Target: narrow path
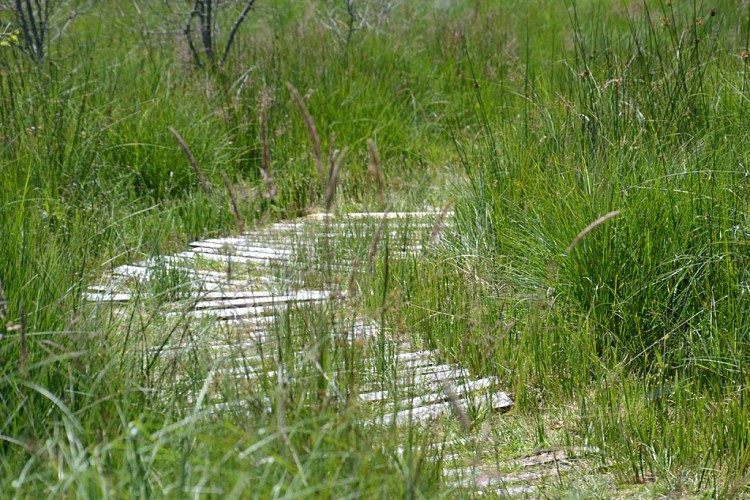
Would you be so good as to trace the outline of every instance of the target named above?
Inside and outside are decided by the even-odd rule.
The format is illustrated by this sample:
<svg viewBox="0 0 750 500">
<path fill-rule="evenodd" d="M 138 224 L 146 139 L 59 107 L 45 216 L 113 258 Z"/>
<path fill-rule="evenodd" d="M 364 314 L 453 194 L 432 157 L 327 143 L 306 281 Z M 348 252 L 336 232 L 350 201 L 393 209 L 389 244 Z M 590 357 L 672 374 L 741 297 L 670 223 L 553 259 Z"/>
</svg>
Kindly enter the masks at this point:
<svg viewBox="0 0 750 500">
<path fill-rule="evenodd" d="M 347 286 L 331 276 L 349 276 L 353 267 L 372 258 L 372 242 L 383 220 L 389 221 L 379 238 L 389 240 L 391 258 L 419 258 L 433 230 L 438 214 L 431 212 L 408 213 L 354 213 L 335 219 L 321 213 L 289 222 L 281 222 L 237 236 L 192 242 L 189 249 L 176 254 L 116 268 L 104 278 L 101 286 L 91 288 L 86 297 L 89 301 L 127 306 L 144 295 L 161 292 L 167 299 L 162 309 L 164 318 L 185 316 L 214 325 L 206 330 L 208 348 L 216 351 L 221 362 L 210 372 L 209 377 L 238 377 L 248 384 L 260 377 L 276 377 L 273 360 L 274 350 L 262 347 L 275 342 L 274 324 L 280 314 L 291 307 L 337 304 L 347 308 Z M 396 338 L 388 332 L 383 332 L 372 318 L 358 316 L 332 334 L 347 342 L 381 342 L 387 346 L 389 371 L 393 374 L 385 384 L 376 367 L 384 358 L 375 356 L 362 360 L 360 402 L 373 407 L 370 424 L 403 427 L 413 424 L 424 425 L 439 419 L 457 419 L 459 424 L 478 411 L 504 411 L 513 407 L 513 401 L 501 390 L 495 378 L 475 379 L 464 367 L 442 363 L 438 352 L 421 349 L 408 339 Z M 459 451 L 469 439 L 455 433 L 444 437 L 435 454 L 444 461 L 444 477 L 448 485 L 504 495 L 534 495 L 536 483 L 568 466 L 569 462 L 564 452 L 544 453 L 500 465 L 487 466 L 465 463 Z M 159 347 L 160 352 L 168 353 L 191 347 L 183 342 Z M 217 410 L 238 402 L 215 400 L 211 402 Z"/>
</svg>

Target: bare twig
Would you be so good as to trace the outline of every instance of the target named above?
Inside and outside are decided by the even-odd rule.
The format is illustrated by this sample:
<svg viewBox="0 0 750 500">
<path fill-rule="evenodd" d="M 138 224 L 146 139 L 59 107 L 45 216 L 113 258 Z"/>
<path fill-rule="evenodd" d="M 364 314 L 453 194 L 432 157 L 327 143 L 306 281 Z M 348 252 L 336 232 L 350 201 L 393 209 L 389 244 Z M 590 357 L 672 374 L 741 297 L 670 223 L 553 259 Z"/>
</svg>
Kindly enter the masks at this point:
<svg viewBox="0 0 750 500">
<path fill-rule="evenodd" d="M 187 157 L 199 180 L 204 191 L 209 192 L 211 191 L 211 186 L 202 170 L 199 166 L 195 158 L 186 141 L 182 137 L 174 128 L 170 126 L 168 128 L 180 145 L 183 151 Z"/>
<path fill-rule="evenodd" d="M 222 66 L 224 64 L 228 56 L 231 47 L 234 41 L 235 36 L 241 25 L 244 21 L 247 15 L 253 6 L 256 0 L 249 0 L 244 9 L 238 18 L 235 22 L 231 30 L 225 47 L 222 55 L 221 62 Z"/>
<path fill-rule="evenodd" d="M 352 36 L 355 29 L 355 23 L 357 16 L 354 6 L 355 0 L 346 0 L 346 9 L 348 17 L 348 24 L 347 29 L 346 44 L 349 44 Z"/>
<path fill-rule="evenodd" d="M 213 25 L 214 21 L 213 16 L 213 6 L 214 0 L 196 0 L 196 5 L 200 7 L 201 11 L 201 35 L 206 56 L 209 61 L 213 61 L 214 57 L 213 44 Z"/>
<path fill-rule="evenodd" d="M 194 9 L 190 14 L 187 24 L 183 31 L 186 37 L 188 44 L 189 49 L 193 58 L 193 60 L 198 67 L 202 69 L 203 67 L 202 61 L 193 41 L 191 33 L 193 19 L 196 17 L 200 17 L 200 14 Z"/>
</svg>

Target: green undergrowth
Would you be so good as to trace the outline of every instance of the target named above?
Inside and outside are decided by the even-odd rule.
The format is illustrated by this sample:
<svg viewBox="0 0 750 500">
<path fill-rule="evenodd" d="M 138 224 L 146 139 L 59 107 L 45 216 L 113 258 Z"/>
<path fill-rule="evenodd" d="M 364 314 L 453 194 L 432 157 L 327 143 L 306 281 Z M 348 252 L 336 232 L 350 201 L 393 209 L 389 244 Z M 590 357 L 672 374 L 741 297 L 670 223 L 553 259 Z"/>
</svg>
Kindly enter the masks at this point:
<svg viewBox="0 0 750 500">
<path fill-rule="evenodd" d="M 430 281 L 441 297 L 421 295 L 414 325 L 425 325 L 428 340 L 478 372 L 499 374 L 512 387 L 521 411 L 536 411 L 540 406 L 575 405 L 580 413 L 575 433 L 612 454 L 623 482 L 639 482 L 670 478 L 682 467 L 689 471 L 686 492 L 711 491 L 718 495 L 737 494 L 746 487 L 747 411 L 748 316 L 747 213 L 747 12 L 728 2 L 572 2 L 565 5 L 546 5 L 545 12 L 523 11 L 531 27 L 520 56 L 524 77 L 515 81 L 495 76 L 486 64 L 483 40 L 469 39 L 466 65 L 475 81 L 474 114 L 483 123 L 473 144 L 457 137 L 456 146 L 471 182 L 458 205 L 444 272 L 426 272 L 417 282 Z"/>
<path fill-rule="evenodd" d="M 441 481 L 436 464 L 426 461 L 426 451 L 434 437 L 415 427 L 405 436 L 369 425 L 356 401 L 364 351 L 331 340 L 333 312 L 325 308 L 293 307 L 279 315 L 276 326 L 270 327 L 270 343 L 258 378 L 249 379 L 259 349 L 244 345 L 250 337 L 242 329 L 218 328 L 213 321 L 192 320 L 182 315 L 165 316 L 164 302 L 145 298 L 113 312 L 103 305 L 97 306 L 93 319 L 109 318 L 110 329 L 80 339 L 80 352 L 60 352 L 54 336 L 37 335 L 33 342 L 45 344 L 52 351 L 44 363 L 22 366 L 4 381 L 4 398 L 23 398 L 24 404 L 17 409 L 21 423 L 6 415 L 2 467 L 7 481 L 5 493 L 22 497 L 41 491 L 55 495 L 76 494 L 95 497 L 114 493 L 138 497 L 202 495 L 227 497 L 312 496 L 401 496 L 437 490 Z M 45 366 L 63 387 L 57 396 L 55 387 L 39 378 Z M 26 414 L 29 408 L 45 406 L 47 400 L 49 409 L 41 422 Z M 221 351 L 210 347 L 218 342 L 226 346 Z"/>
<path fill-rule="evenodd" d="M 478 449 L 462 450 L 484 465 L 550 448 L 586 447 L 594 452 L 576 473 L 565 473 L 540 490 L 553 497 L 668 494 L 729 496 L 746 493 L 748 462 L 748 238 L 748 14 L 745 2 L 644 0 L 394 2 L 359 2 L 351 33 L 344 2 L 256 2 L 224 63 L 196 68 L 182 31 L 188 19 L 161 2 L 59 2 L 43 62 L 33 62 L 15 47 L 17 20 L 0 6 L 0 426 L 0 478 L 12 495 L 84 496 L 421 497 L 457 494 L 440 479 L 443 465 L 420 451 L 451 434 L 483 440 L 482 427 L 497 430 L 495 456 Z M 159 261 L 132 305 L 96 309 L 81 294 L 116 267 L 183 250 L 187 243 L 317 211 L 445 208 L 455 199 L 455 213 L 439 232 L 442 251 L 422 235 L 423 250 L 403 258 L 406 239 L 384 233 L 373 248 L 378 223 L 353 224 L 336 245 L 317 240 L 313 273 L 276 268 L 275 276 L 347 293 L 349 312 L 382 327 L 372 345 L 336 343 L 338 313 L 325 308 L 291 308 L 275 325 L 275 364 L 262 382 L 207 376 L 223 363 L 243 369 L 242 331 L 222 331 L 232 348 L 219 354 L 207 346 L 218 332 L 178 311 L 187 299 L 188 276 Z M 474 427 L 457 431 L 450 417 L 437 428 L 373 429 L 361 407 L 347 402 L 360 388 L 357 372 L 368 348 L 387 376 L 386 339 L 434 350 L 480 377 L 493 376 L 517 403 L 511 416 L 471 413 Z M 223 2 L 218 34 L 226 37 L 240 3 Z M 249 280 L 260 272 L 247 265 L 231 271 Z M 198 262 L 207 269 L 224 272 L 223 262 Z M 350 271 L 330 266 L 337 258 L 349 260 Z M 216 401 L 243 402 L 215 412 Z M 178 354 L 166 349 L 176 341 L 188 345 Z"/>
</svg>

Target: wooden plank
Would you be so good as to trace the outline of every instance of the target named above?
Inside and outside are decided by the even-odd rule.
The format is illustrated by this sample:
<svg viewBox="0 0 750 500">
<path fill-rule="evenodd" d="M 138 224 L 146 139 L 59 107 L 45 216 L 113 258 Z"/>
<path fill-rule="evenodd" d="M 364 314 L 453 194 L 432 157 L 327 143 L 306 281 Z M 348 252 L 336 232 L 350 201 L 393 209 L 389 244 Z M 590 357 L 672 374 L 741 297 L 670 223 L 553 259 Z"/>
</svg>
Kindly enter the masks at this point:
<svg viewBox="0 0 750 500">
<path fill-rule="evenodd" d="M 345 214 L 339 217 L 346 220 L 373 219 L 379 220 L 384 218 L 387 219 L 415 219 L 440 215 L 440 211 L 418 211 L 416 212 L 353 212 Z M 303 220 L 316 220 L 314 221 L 326 220 L 337 217 L 329 213 L 313 213 L 303 218 Z M 451 217 L 454 212 L 446 212 L 445 218 Z"/>
<path fill-rule="evenodd" d="M 199 248 L 203 251 L 225 255 L 237 255 L 262 258 L 287 259 L 295 254 L 289 250 L 279 249 L 262 246 L 252 245 L 249 241 L 244 243 L 236 243 L 227 248 L 227 245 L 208 241 L 194 241 L 188 245 L 193 248 Z"/>
<path fill-rule="evenodd" d="M 415 423 L 428 421 L 439 417 L 452 410 L 453 403 L 449 401 L 444 401 L 419 407 L 402 410 L 392 414 L 384 415 L 381 421 L 382 425 L 389 425 L 394 422 L 398 425 L 402 425 L 410 421 Z M 483 395 L 475 399 L 474 404 L 480 406 L 490 406 L 495 410 L 506 410 L 511 408 L 514 404 L 512 400 L 503 392 L 499 392 L 491 395 Z"/>
<path fill-rule="evenodd" d="M 131 298 L 131 294 L 127 293 L 116 293 L 94 292 L 84 292 L 82 295 L 83 299 L 90 302 L 127 303 Z"/>
<path fill-rule="evenodd" d="M 405 392 L 413 391 L 430 390 L 436 391 L 431 393 L 418 396 L 408 399 L 403 399 L 402 403 L 408 402 L 407 407 L 414 408 L 424 406 L 437 402 L 448 401 L 449 398 L 442 389 L 442 383 L 438 380 L 430 379 L 428 384 L 420 386 L 404 387 Z M 455 385 L 454 394 L 460 398 L 482 389 L 487 389 L 497 382 L 494 378 L 487 378 L 472 381 L 470 380 Z M 366 393 L 360 394 L 360 398 L 364 401 L 379 401 L 390 399 L 390 393 L 387 391 L 376 391 L 371 393 Z"/>
<path fill-rule="evenodd" d="M 455 396 L 458 398 L 462 398 L 476 391 L 483 389 L 487 389 L 493 386 L 497 381 L 493 378 L 485 378 L 483 379 L 466 381 L 452 388 Z M 412 408 L 424 406 L 437 402 L 448 401 L 449 398 L 445 391 L 442 391 L 415 397 L 409 401 Z M 442 382 L 437 383 L 442 386 Z"/>
<path fill-rule="evenodd" d="M 260 296 L 228 299 L 201 300 L 194 305 L 194 309 L 224 309 L 248 307 L 252 307 L 262 305 L 269 305 L 276 306 L 290 303 L 323 301 L 331 299 L 334 295 L 330 292 L 302 290 L 291 294 L 268 294 Z"/>
<path fill-rule="evenodd" d="M 264 258 L 259 258 L 234 255 L 225 255 L 198 250 L 189 250 L 177 254 L 178 256 L 191 259 L 202 258 L 207 260 L 216 261 L 224 263 L 243 264 L 250 263 L 263 265 L 268 263 L 270 259 Z"/>
</svg>

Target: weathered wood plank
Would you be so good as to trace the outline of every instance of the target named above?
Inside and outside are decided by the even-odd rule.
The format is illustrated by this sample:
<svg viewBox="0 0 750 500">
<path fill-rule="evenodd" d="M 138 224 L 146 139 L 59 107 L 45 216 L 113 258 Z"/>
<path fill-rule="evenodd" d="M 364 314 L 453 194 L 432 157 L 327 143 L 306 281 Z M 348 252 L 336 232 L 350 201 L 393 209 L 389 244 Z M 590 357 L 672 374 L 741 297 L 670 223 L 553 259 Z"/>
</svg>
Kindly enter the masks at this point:
<svg viewBox="0 0 750 500">
<path fill-rule="evenodd" d="M 405 409 L 392 414 L 384 415 L 380 422 L 384 425 L 391 425 L 394 421 L 398 425 L 403 425 L 411 421 L 415 423 L 428 421 L 439 417 L 451 411 L 454 403 L 450 401 L 443 401 L 424 406 Z M 479 406 L 487 406 L 494 410 L 507 410 L 513 407 L 514 403 L 505 392 L 499 392 L 491 395 L 482 395 L 474 399 L 473 404 Z M 459 401 L 463 404 L 463 399 Z"/>
</svg>

